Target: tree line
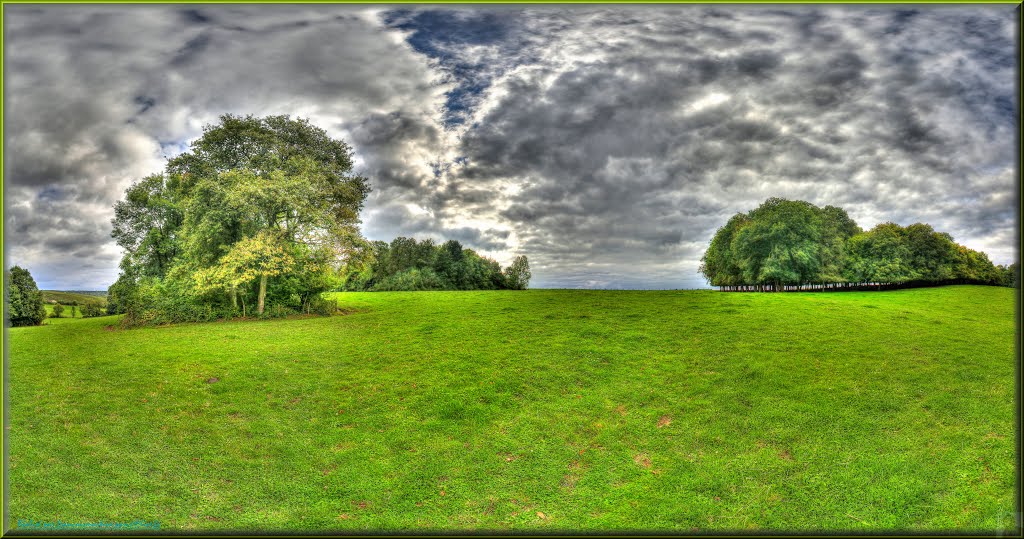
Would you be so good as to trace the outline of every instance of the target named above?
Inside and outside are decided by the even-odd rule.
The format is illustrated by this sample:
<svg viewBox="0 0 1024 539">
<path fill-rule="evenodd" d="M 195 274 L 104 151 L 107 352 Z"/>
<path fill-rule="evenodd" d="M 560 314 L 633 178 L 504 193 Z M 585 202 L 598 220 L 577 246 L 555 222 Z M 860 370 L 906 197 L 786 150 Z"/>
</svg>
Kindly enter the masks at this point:
<svg viewBox="0 0 1024 539">
<path fill-rule="evenodd" d="M 367 242 L 359 249 L 351 253 L 341 273 L 342 284 L 337 289 L 347 291 L 470 290 L 526 289 L 531 277 L 527 256 L 518 256 L 503 270 L 495 260 L 481 256 L 471 249 L 465 248 L 455 239 L 437 245 L 430 239 L 419 241 L 412 238 L 398 237 L 390 243 L 379 241 Z"/>
<path fill-rule="evenodd" d="M 352 174 L 353 149 L 303 119 L 223 115 L 219 124 L 205 126 L 201 137 L 191 143 L 189 150 L 167 161 L 164 170 L 133 183 L 114 207 L 112 236 L 124 252 L 117 281 L 108 288 L 106 314 L 124 314 L 123 326 L 210 320 L 240 316 L 275 317 L 295 313 L 332 314 L 338 305 L 321 297 L 324 291 L 344 290 L 526 289 L 530 276 L 527 258 L 520 255 L 507 269 L 452 240 L 436 246 L 431 242 L 399 237 L 390 243 L 365 241 L 359 231 L 359 215 L 371 187 L 365 178 Z M 27 270 L 16 267 L 5 273 L 12 325 L 38 325 L 46 315 L 38 289 Z M 54 306 L 59 317 L 64 307 Z"/>
<path fill-rule="evenodd" d="M 701 261 L 700 271 L 711 285 L 727 291 L 779 291 L 881 289 L 948 284 L 972 284 L 1019 286 L 1019 265 L 996 266 L 982 253 L 957 244 L 949 234 L 935 231 L 929 224 L 917 223 L 905 227 L 889 222 L 880 224 L 868 231 L 862 230 L 843 209 L 832 206 L 821 208 L 807 202 L 770 198 L 756 209 L 735 215 L 717 231 Z"/>
<path fill-rule="evenodd" d="M 205 127 L 202 136 L 190 145 L 189 150 L 168 161 L 164 171 L 133 184 L 115 206 L 112 235 L 124 251 L 119 278 L 108 290 L 107 307 L 109 314 L 124 313 L 123 325 L 209 320 L 241 316 L 273 317 L 296 313 L 330 314 L 338 309 L 335 303 L 321 297 L 329 290 L 395 290 L 525 288 L 529 277 L 525 256 L 506 271 L 453 241 L 439 246 L 400 237 L 390 244 L 365 241 L 359 231 L 359 215 L 370 189 L 367 179 L 352 174 L 353 149 L 305 120 L 279 116 L 262 118 L 224 115 L 219 124 Z"/>
</svg>

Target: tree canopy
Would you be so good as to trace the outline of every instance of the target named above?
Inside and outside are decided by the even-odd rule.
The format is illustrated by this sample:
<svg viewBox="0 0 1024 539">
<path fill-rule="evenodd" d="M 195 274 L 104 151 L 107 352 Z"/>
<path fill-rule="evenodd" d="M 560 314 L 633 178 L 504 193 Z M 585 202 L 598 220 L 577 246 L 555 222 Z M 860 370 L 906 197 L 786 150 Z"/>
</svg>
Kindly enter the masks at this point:
<svg viewBox="0 0 1024 539">
<path fill-rule="evenodd" d="M 518 256 L 504 271 L 496 261 L 481 256 L 471 249 L 465 248 L 457 240 L 449 240 L 437 246 L 429 239 L 418 241 L 412 238 L 398 237 L 390 243 L 379 241 L 368 242 L 351 254 L 342 272 L 343 283 L 339 289 L 351 291 L 446 290 L 473 290 L 526 289 L 530 278 L 529 264 L 526 256 Z"/>
<path fill-rule="evenodd" d="M 843 288 L 868 285 L 919 285 L 952 283 L 956 282 L 1013 286 L 1017 281 L 1018 265 L 994 266 L 985 254 L 956 244 L 949 234 L 935 232 L 930 225 L 917 223 L 904 227 L 894 223 L 882 223 L 867 231 L 862 231 L 843 209 L 831 206 L 820 208 L 807 202 L 770 198 L 756 209 L 735 215 L 717 231 L 702 259 L 701 271 L 710 284 L 728 289 L 769 290 Z"/>
<path fill-rule="evenodd" d="M 41 294 L 34 279 L 29 271 L 16 265 L 4 274 L 4 286 L 7 317 L 10 325 L 15 327 L 22 326 L 40 325 L 46 317 L 46 313 Z"/>
<path fill-rule="evenodd" d="M 359 214 L 370 188 L 366 179 L 352 174 L 352 149 L 305 120 L 279 116 L 262 118 L 224 115 L 218 125 L 208 126 L 187 152 L 169 160 L 163 172 L 146 177 L 129 187 L 124 198 L 116 204 L 112 235 L 125 252 L 118 281 L 108 290 L 108 312 L 126 312 L 128 324 L 161 321 L 197 320 L 250 313 L 265 315 L 269 303 L 278 312 L 318 309 L 320 293 L 337 286 L 337 269 L 342 253 L 359 239 Z"/>
</svg>

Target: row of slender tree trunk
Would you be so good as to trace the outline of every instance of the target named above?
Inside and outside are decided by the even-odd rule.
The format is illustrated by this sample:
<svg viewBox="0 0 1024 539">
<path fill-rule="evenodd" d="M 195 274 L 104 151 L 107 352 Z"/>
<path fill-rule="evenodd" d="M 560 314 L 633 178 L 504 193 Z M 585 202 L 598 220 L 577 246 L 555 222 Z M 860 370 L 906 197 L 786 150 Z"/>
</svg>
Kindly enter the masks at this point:
<svg viewBox="0 0 1024 539">
<path fill-rule="evenodd" d="M 930 281 L 912 281 L 897 283 L 866 282 L 860 283 L 808 283 L 796 285 L 784 284 L 766 284 L 719 286 L 719 291 L 728 292 L 809 292 L 832 291 L 856 291 L 889 290 L 950 285 L 955 284 L 991 284 L 967 279 L 956 279 L 954 280 Z"/>
</svg>

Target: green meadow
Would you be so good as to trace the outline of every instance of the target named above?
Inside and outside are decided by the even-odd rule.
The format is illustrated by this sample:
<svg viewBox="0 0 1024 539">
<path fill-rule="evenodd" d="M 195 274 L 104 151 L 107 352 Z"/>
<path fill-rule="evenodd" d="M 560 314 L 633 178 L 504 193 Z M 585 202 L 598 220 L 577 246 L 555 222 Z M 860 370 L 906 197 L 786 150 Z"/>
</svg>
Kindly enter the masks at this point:
<svg viewBox="0 0 1024 539">
<path fill-rule="evenodd" d="M 53 312 L 54 304 L 49 303 L 52 301 L 62 304 L 63 309 L 60 318 L 82 318 L 83 314 L 81 310 L 84 305 L 91 304 L 98 305 L 102 307 L 106 307 L 106 298 L 102 296 L 73 292 L 40 290 L 47 319 L 51 316 Z M 73 317 L 71 303 L 77 304 Z"/>
<path fill-rule="evenodd" d="M 1013 527 L 1015 465 L 1015 290 L 1001 287 L 955 286 L 883 292 L 811 293 L 725 293 L 709 291 L 551 291 L 334 293 L 344 315 L 118 330 L 116 317 L 47 320 L 43 327 L 9 328 L 9 513 L 11 520 L 82 522 L 158 521 L 164 530 L 516 530 L 539 531 L 573 530 L 990 531 Z"/>
</svg>

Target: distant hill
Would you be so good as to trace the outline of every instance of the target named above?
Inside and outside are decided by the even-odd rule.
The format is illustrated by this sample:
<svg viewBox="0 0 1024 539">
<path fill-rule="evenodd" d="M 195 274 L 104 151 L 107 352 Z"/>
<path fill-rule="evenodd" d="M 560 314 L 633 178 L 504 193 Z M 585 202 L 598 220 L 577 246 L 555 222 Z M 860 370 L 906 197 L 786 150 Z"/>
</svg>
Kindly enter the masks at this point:
<svg viewBox="0 0 1024 539">
<path fill-rule="evenodd" d="M 68 291 L 63 291 L 63 293 L 79 294 L 99 297 L 106 298 L 108 293 L 107 291 L 103 290 L 88 291 L 86 290 L 70 290 Z"/>
<path fill-rule="evenodd" d="M 56 291 L 42 290 L 42 295 L 44 303 L 58 302 L 65 305 L 71 304 L 73 302 L 82 305 L 88 303 L 93 303 L 106 306 L 106 291 Z"/>
</svg>

